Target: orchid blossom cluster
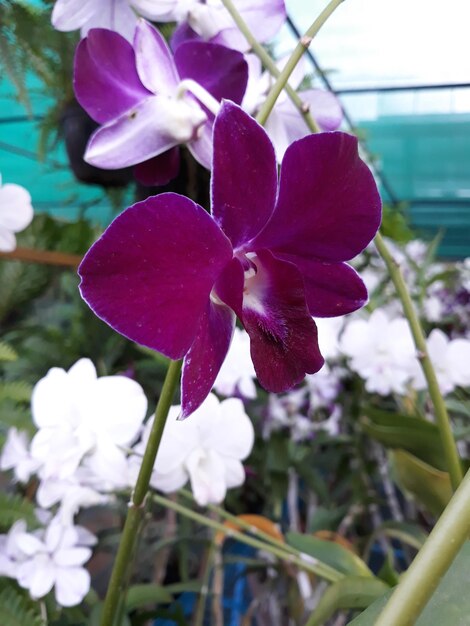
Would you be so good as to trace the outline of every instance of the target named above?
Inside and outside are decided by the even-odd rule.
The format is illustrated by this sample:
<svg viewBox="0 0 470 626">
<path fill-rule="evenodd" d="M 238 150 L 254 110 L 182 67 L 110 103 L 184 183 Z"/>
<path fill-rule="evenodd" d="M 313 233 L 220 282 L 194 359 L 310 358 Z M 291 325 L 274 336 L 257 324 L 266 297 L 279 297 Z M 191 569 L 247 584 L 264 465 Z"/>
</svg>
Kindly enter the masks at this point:
<svg viewBox="0 0 470 626">
<path fill-rule="evenodd" d="M 32 479 L 38 482 L 35 497 L 42 523 L 40 530 L 27 533 L 25 521 L 17 522 L 5 536 L 0 536 L 0 575 L 15 578 L 34 598 L 43 598 L 54 586 L 57 603 L 63 607 L 79 604 L 90 587 L 90 576 L 82 566 L 91 556 L 92 537 L 74 523 L 74 517 L 80 510 L 110 502 L 119 492 L 131 489 L 139 469 L 153 420 L 143 423 L 147 413 L 147 400 L 140 385 L 130 378 L 118 375 L 98 377 L 91 360 L 81 359 L 67 371 L 55 367 L 33 387 L 32 416 L 37 430 L 31 442 L 25 432 L 11 428 L 0 456 L 0 470 L 12 471 L 16 481 L 26 486 Z M 233 397 L 221 402 L 211 393 L 190 421 L 176 421 L 181 407 L 173 407 L 163 436 L 161 452 L 155 462 L 152 486 L 159 491 L 174 492 L 190 481 L 195 499 L 201 505 L 222 502 L 228 489 L 242 485 L 246 477 L 242 462 L 250 453 L 254 443 L 254 429 L 241 401 Z M 239 373 L 231 377 L 230 385 L 237 385 Z"/>
</svg>

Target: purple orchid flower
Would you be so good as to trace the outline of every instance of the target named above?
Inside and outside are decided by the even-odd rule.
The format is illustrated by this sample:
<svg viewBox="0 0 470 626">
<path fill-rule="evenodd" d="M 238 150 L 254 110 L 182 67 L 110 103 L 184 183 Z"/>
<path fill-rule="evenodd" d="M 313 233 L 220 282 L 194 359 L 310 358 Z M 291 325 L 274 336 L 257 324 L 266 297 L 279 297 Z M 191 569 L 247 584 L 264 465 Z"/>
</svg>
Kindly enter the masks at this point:
<svg viewBox="0 0 470 626">
<path fill-rule="evenodd" d="M 91 164 L 104 169 L 116 169 L 136 165 L 136 177 L 146 184 L 165 184 L 178 173 L 179 156 L 175 147 L 184 143 L 201 164 L 209 168 L 212 156 L 212 125 L 223 97 L 240 103 L 246 89 L 248 69 L 241 53 L 213 43 L 189 42 L 180 46 L 173 57 L 165 41 L 158 31 L 144 20 L 140 20 L 136 28 L 133 47 L 117 33 L 103 29 L 92 29 L 78 46 L 75 61 L 74 86 L 78 101 L 93 119 L 103 125 L 91 136 L 84 159 Z"/>
<path fill-rule="evenodd" d="M 172 193 L 158 195 L 136 204 L 117 217 L 86 255 L 80 267 L 82 295 L 94 312 L 120 333 L 173 359 L 184 358 L 182 381 L 182 417 L 188 416 L 200 405 L 210 391 L 229 348 L 237 314 L 250 337 L 251 355 L 260 384 L 271 392 L 287 391 L 301 381 L 307 373 L 317 372 L 323 364 L 313 317 L 339 316 L 359 308 L 367 301 L 367 291 L 359 275 L 345 262 L 360 252 L 377 232 L 382 206 L 372 174 L 358 155 L 356 138 L 341 132 L 310 135 L 293 143 L 284 154 L 278 187 L 276 159 L 273 146 L 263 128 L 236 105 L 225 101 L 215 121 L 212 185 L 212 216 L 188 198 Z"/>
<path fill-rule="evenodd" d="M 196 38 L 221 44 L 233 49 L 245 52 L 251 47 L 220 0 L 132 0 L 132 5 L 143 16 L 153 21 L 162 22 L 176 22 L 178 26 L 172 39 L 173 48 L 185 41 Z M 237 9 L 244 19 L 257 40 L 263 43 L 272 39 L 284 24 L 286 17 L 286 11 L 284 0 L 236 0 Z"/>
</svg>

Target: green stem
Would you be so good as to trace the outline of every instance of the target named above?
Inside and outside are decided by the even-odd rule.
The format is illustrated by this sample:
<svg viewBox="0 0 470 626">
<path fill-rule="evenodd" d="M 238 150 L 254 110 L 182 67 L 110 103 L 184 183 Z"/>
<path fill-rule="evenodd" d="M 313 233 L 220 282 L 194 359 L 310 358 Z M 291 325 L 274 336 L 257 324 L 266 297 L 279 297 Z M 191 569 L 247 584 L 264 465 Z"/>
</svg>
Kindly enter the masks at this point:
<svg viewBox="0 0 470 626">
<path fill-rule="evenodd" d="M 278 78 L 281 73 L 273 60 L 263 46 L 259 43 L 250 30 L 248 26 L 236 8 L 232 0 L 221 0 L 227 10 L 236 24 L 240 32 L 242 33 L 254 52 L 262 62 L 264 66 L 274 78 Z M 309 111 L 309 105 L 303 101 L 300 95 L 286 82 L 284 89 L 304 119 L 306 124 L 310 131 L 314 133 L 320 130 L 315 120 Z"/>
<path fill-rule="evenodd" d="M 423 546 L 406 572 L 377 620 L 374 626 L 412 626 L 420 615 L 439 583 L 470 534 L 470 470 L 455 493 Z"/>
<path fill-rule="evenodd" d="M 213 512 L 218 514 L 222 518 L 228 520 L 241 529 L 255 535 L 260 540 L 268 543 L 295 557 L 299 557 L 299 551 L 286 543 L 284 543 L 246 521 L 236 516 L 231 514 L 222 508 L 212 504 L 207 504 L 206 508 Z M 184 489 L 179 489 L 180 494 L 194 502 L 194 497 L 190 492 Z"/>
<path fill-rule="evenodd" d="M 125 576 L 138 532 L 144 515 L 145 499 L 149 486 L 150 480 L 161 439 L 176 387 L 178 383 L 181 369 L 181 361 L 172 361 L 169 366 L 158 403 L 156 408 L 155 417 L 134 490 L 130 502 L 126 519 L 103 607 L 103 611 L 101 619 L 101 626 L 114 626 L 117 611 L 125 580 Z"/>
<path fill-rule="evenodd" d="M 454 490 L 458 487 L 463 477 L 462 466 L 452 431 L 447 410 L 427 348 L 426 340 L 413 303 L 400 269 L 387 247 L 379 232 L 374 241 L 378 251 L 385 263 L 402 304 L 405 316 L 408 321 L 417 351 L 419 359 L 427 384 L 434 409 L 435 417 L 440 433 L 446 465 Z"/>
<path fill-rule="evenodd" d="M 281 92 L 285 87 L 290 76 L 303 55 L 308 48 L 312 40 L 330 16 L 344 0 L 331 0 L 306 32 L 297 45 L 277 79 L 266 99 L 257 116 L 257 121 L 262 125 L 264 125 Z"/>
<path fill-rule="evenodd" d="M 209 592 L 210 575 L 211 573 L 216 550 L 215 537 L 213 536 L 209 547 L 206 554 L 206 560 L 204 566 L 201 589 L 197 604 L 194 622 L 194 626 L 203 626 L 206 604 L 206 599 Z"/>
<path fill-rule="evenodd" d="M 333 582 L 342 579 L 345 575 L 332 567 L 317 560 L 305 560 L 301 558 L 300 553 L 294 555 L 283 548 L 282 549 L 229 528 L 220 523 L 210 519 L 208 517 L 195 512 L 181 504 L 174 502 L 163 496 L 153 493 L 152 498 L 154 501 L 165 507 L 170 508 L 200 524 L 229 536 L 241 542 L 260 550 L 268 551 L 282 560 L 295 565 L 304 570 L 309 571 L 326 580 Z"/>
</svg>

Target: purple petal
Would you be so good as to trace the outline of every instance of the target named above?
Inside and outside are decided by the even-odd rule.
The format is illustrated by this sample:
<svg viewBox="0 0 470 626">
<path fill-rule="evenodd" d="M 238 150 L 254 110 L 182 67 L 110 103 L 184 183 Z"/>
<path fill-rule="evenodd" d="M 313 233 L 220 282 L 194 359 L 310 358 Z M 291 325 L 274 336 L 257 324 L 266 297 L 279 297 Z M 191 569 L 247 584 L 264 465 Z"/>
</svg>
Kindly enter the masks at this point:
<svg viewBox="0 0 470 626">
<path fill-rule="evenodd" d="M 241 53 L 216 44 L 199 41 L 192 41 L 180 45 L 175 52 L 175 63 L 179 74 L 182 79 L 191 79 L 198 83 L 212 95 L 216 100 L 229 99 L 237 103 L 241 103 L 245 92 L 248 79 L 248 66 Z"/>
<path fill-rule="evenodd" d="M 315 317 L 333 317 L 348 314 L 366 305 L 368 298 L 367 290 L 360 276 L 351 266 L 344 263 L 330 263 L 301 258 L 296 256 L 281 255 L 281 259 L 293 262 L 303 277 L 307 304 L 311 315 Z"/>
<path fill-rule="evenodd" d="M 298 384 L 304 377 L 306 373 L 316 373 L 322 366 L 324 361 L 319 351 L 316 326 L 309 313 L 305 299 L 303 282 L 300 273 L 292 264 L 274 258 L 269 251 L 257 251 L 257 257 L 254 261 L 258 269 L 252 285 L 247 281 L 245 292 L 242 321 L 251 339 L 251 355 L 260 384 L 270 392 L 283 392 Z"/>
<path fill-rule="evenodd" d="M 181 418 L 185 418 L 195 411 L 202 403 L 210 392 L 227 353 L 231 342 L 235 323 L 235 315 L 228 307 L 208 301 L 206 311 L 201 318 L 195 340 L 185 357 L 183 367 L 181 389 L 181 401 L 182 405 Z"/>
<path fill-rule="evenodd" d="M 277 252 L 298 256 L 308 259 L 324 260 L 335 262 L 349 260 L 363 250 L 374 236 L 380 224 L 381 212 L 381 203 L 376 184 L 368 167 L 359 157 L 356 138 L 343 132 L 312 134 L 292 144 L 286 152 L 281 168 L 280 188 L 276 208 L 267 226 L 253 243 L 254 249 L 265 247 Z"/>
<path fill-rule="evenodd" d="M 135 33 L 134 42 L 134 46 L 136 54 L 136 61 L 138 74 L 143 84 L 148 89 L 154 93 L 165 93 L 169 94 L 173 93 L 179 81 L 177 71 L 171 53 L 165 40 L 159 32 L 149 23 L 142 19 L 138 23 Z"/>
<path fill-rule="evenodd" d="M 286 12 L 284 0 L 237 0 L 237 9 L 241 14 L 256 39 L 261 42 L 266 42 L 273 38 L 286 20 Z M 227 28 L 221 31 L 213 40 L 225 46 L 243 51 L 247 51 L 250 47 L 245 38 L 234 24 L 233 28 Z"/>
<path fill-rule="evenodd" d="M 214 290 L 217 296 L 235 312 L 237 316 L 241 319 L 242 315 L 243 296 L 244 284 L 244 271 L 241 263 L 238 258 L 234 257 L 224 269 L 214 286 Z"/>
<path fill-rule="evenodd" d="M 180 164 L 180 149 L 175 147 L 153 158 L 138 164 L 134 168 L 134 175 L 138 182 L 145 186 L 159 186 L 166 185 L 178 175 Z"/>
<path fill-rule="evenodd" d="M 97 123 L 105 123 L 119 116 L 136 105 L 150 94 L 142 84 L 137 74 L 134 50 L 130 44 L 120 35 L 114 32 L 103 29 L 92 29 L 86 38 L 81 41 L 76 50 L 74 66 L 74 88 L 77 99 L 81 105 Z"/>
<path fill-rule="evenodd" d="M 84 159 L 89 163 L 104 169 L 115 169 L 130 166 L 153 158 L 181 143 L 174 136 L 167 124 L 170 114 L 172 103 L 166 96 L 157 96 L 151 95 L 115 120 L 98 129 L 92 136 L 88 144 Z"/>
<path fill-rule="evenodd" d="M 337 130 L 340 126 L 343 118 L 343 114 L 339 100 L 335 95 L 328 91 L 317 89 L 311 89 L 300 92 L 299 95 L 304 102 L 309 105 L 309 109 L 317 123 L 323 131 L 332 131 Z"/>
<path fill-rule="evenodd" d="M 188 351 L 195 338 L 200 319 L 206 309 L 210 292 L 217 278 L 232 257 L 232 250 L 229 242 L 211 218 L 201 207 L 185 197 L 169 193 L 152 197 L 129 208 L 115 219 L 102 236 L 87 253 L 79 269 L 82 296 L 96 314 L 113 328 L 130 339 L 160 352 L 173 359 L 179 359 Z"/>
<path fill-rule="evenodd" d="M 212 188 L 212 212 L 217 222 L 231 240 L 234 248 L 242 246 L 258 234 L 272 214 L 276 196 L 277 178 L 277 169 L 274 149 L 264 129 L 252 118 L 239 107 L 229 102 L 224 102 L 214 124 L 214 146 Z"/>
<path fill-rule="evenodd" d="M 187 22 L 184 22 L 177 26 L 172 35 L 170 41 L 172 50 L 176 50 L 181 44 L 191 41 L 202 41 L 202 38 L 191 28 Z"/>
<path fill-rule="evenodd" d="M 198 130 L 198 137 L 195 139 L 187 143 L 187 147 L 196 160 L 204 167 L 210 170 L 211 169 L 213 154 L 213 127 L 214 117 L 211 113 L 207 112 L 207 120 Z"/>
</svg>

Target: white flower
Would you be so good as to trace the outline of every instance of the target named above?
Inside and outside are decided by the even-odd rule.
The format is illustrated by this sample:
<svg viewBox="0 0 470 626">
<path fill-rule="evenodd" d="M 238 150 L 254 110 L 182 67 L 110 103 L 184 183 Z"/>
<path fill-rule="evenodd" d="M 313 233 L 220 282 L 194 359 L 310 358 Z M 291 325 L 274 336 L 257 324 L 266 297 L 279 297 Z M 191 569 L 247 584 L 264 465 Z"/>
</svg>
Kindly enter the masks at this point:
<svg viewBox="0 0 470 626">
<path fill-rule="evenodd" d="M 0 470 L 13 470 L 15 478 L 18 482 L 26 483 L 37 470 L 40 466 L 41 462 L 32 457 L 30 453 L 29 446 L 30 441 L 27 434 L 13 427 L 8 430 L 7 437 L 0 458 Z"/>
<path fill-rule="evenodd" d="M 131 8 L 128 0 L 56 0 L 52 15 L 52 25 L 58 30 L 66 32 L 81 29 L 81 34 L 84 38 L 91 28 L 105 28 L 118 32 L 132 43 L 137 20 L 137 16 Z"/>
<path fill-rule="evenodd" d="M 326 362 L 318 373 L 311 375 L 307 375 L 305 380 L 310 394 L 310 407 L 314 411 L 320 408 L 328 407 L 332 405 L 336 399 L 339 393 L 341 384 L 340 381 L 340 373 L 337 368 L 331 369 Z"/>
<path fill-rule="evenodd" d="M 470 385 L 470 340 L 459 338 L 451 340 L 439 329 L 433 329 L 427 340 L 427 345 L 430 358 L 434 366 L 439 385 L 442 393 L 447 394 L 454 390 L 458 386 L 466 387 Z M 415 368 L 414 375 L 412 383 L 414 388 L 420 390 L 425 389 L 427 385 L 421 368 L 418 363 Z"/>
<path fill-rule="evenodd" d="M 266 130 L 274 145 L 278 162 L 281 162 L 287 148 L 292 142 L 305 136 L 311 132 L 299 112 L 284 90 L 279 96 L 265 125 Z M 298 93 L 303 101 L 309 108 L 322 130 L 335 130 L 340 126 L 342 118 L 342 110 L 335 96 L 329 92 L 317 89 L 309 89 Z M 249 54 L 244 56 L 247 62 L 249 71 L 248 83 L 242 103 L 242 108 L 251 115 L 255 116 L 264 102 L 274 80 L 268 71 L 263 72 L 261 62 L 258 57 L 253 54 Z M 307 65 L 302 60 L 296 67 L 289 79 L 289 85 L 296 90 L 302 82 L 307 70 Z M 282 58 L 278 64 L 278 69 L 282 70 L 288 58 Z"/>
<path fill-rule="evenodd" d="M 253 380 L 256 376 L 250 353 L 250 340 L 246 331 L 235 328 L 233 339 L 227 356 L 220 370 L 214 385 L 214 389 L 219 393 L 225 396 L 231 396 L 239 392 L 243 397 L 252 399 L 256 397 L 256 387 Z"/>
<path fill-rule="evenodd" d="M 40 481 L 36 494 L 37 503 L 44 509 L 48 509 L 59 503 L 61 503 L 57 512 L 57 516 L 63 524 L 72 525 L 75 514 L 81 509 L 108 502 L 110 498 L 104 495 L 90 485 L 91 480 L 87 475 L 83 476 L 83 468 L 79 467 L 75 474 L 65 479 L 50 478 Z M 103 486 L 99 485 L 102 492 L 104 490 Z"/>
<path fill-rule="evenodd" d="M 44 532 L 29 533 L 25 532 L 16 535 L 16 543 L 19 548 L 26 558 L 18 565 L 16 577 L 20 586 L 28 590 L 33 599 L 43 598 L 54 587 L 55 597 L 60 606 L 67 607 L 78 605 L 83 599 L 90 589 L 90 576 L 88 572 L 83 566 L 91 556 L 92 552 L 89 546 L 95 542 L 93 535 L 84 529 L 72 526 L 64 526 L 58 518 L 54 518 Z"/>
<path fill-rule="evenodd" d="M 408 323 L 404 318 L 389 319 L 387 315 L 381 310 L 375 310 L 368 320 L 356 319 L 349 322 L 341 338 L 340 348 L 351 359 L 350 364 L 351 368 L 366 380 L 366 389 L 370 392 L 376 392 L 382 395 L 387 395 L 392 392 L 403 394 L 416 360 L 414 345 Z"/>
<path fill-rule="evenodd" d="M 120 481 L 119 473 L 123 474 L 122 484 L 126 482 L 127 466 L 125 456 L 121 448 L 131 445 L 138 435 L 147 410 L 147 401 L 142 389 L 138 383 L 124 376 L 109 376 L 98 378 L 93 363 L 88 359 L 80 359 L 67 373 L 64 369 L 53 368 L 35 386 L 32 396 L 32 410 L 33 420 L 39 430 L 34 437 L 31 446 L 32 457 L 41 462 L 40 479 L 66 479 L 74 474 L 85 455 L 95 471 L 103 470 L 104 478 L 114 484 Z"/>
<path fill-rule="evenodd" d="M 18 567 L 22 560 L 24 560 L 25 556 L 18 546 L 17 538 L 25 532 L 27 527 L 25 520 L 18 520 L 13 524 L 8 533 L 0 536 L 0 577 L 4 576 L 11 578 L 16 578 Z"/>
<path fill-rule="evenodd" d="M 22 187 L 16 184 L 8 184 L 2 185 L 0 176 L 0 252 L 12 252 L 16 247 L 16 240 L 14 234 L 26 228 L 32 220 L 33 216 L 33 208 L 31 202 L 31 197 L 28 191 Z"/>
<path fill-rule="evenodd" d="M 344 317 L 335 317 L 331 318 L 314 318 L 318 329 L 318 339 L 320 351 L 324 358 L 328 360 L 336 359 L 340 354 L 339 341 L 339 337 L 344 325 Z"/>
<path fill-rule="evenodd" d="M 211 393 L 201 406 L 187 419 L 181 422 L 176 419 L 180 411 L 180 407 L 171 407 L 152 475 L 151 483 L 153 487 L 164 492 L 174 492 L 183 486 L 189 479 L 195 499 L 202 507 L 210 502 L 219 503 L 224 499 L 227 489 L 239 486 L 244 482 L 245 474 L 241 461 L 250 454 L 254 441 L 254 429 L 241 400 L 234 398 L 220 401 Z M 151 419 L 146 427 L 142 442 L 135 447 L 136 454 L 143 454 L 153 422 Z M 136 472 L 141 461 L 135 456 L 130 461 Z"/>
</svg>

